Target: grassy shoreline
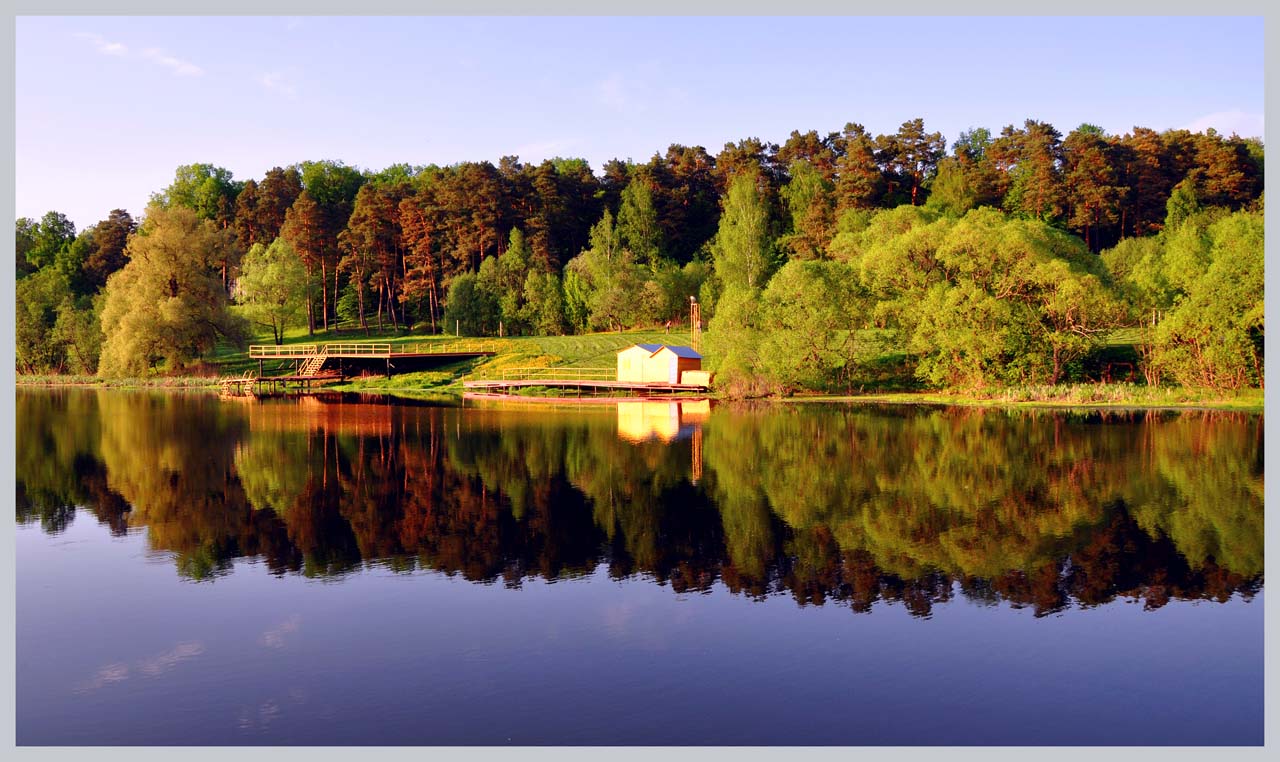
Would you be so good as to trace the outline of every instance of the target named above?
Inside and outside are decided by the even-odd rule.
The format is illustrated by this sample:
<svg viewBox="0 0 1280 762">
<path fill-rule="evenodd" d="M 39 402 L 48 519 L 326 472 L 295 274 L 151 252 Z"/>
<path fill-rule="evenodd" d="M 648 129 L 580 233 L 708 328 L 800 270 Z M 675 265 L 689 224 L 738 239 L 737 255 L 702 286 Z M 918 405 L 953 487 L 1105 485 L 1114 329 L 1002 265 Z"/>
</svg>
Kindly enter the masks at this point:
<svg viewBox="0 0 1280 762">
<path fill-rule="evenodd" d="M 18 374 L 16 378 L 16 387 L 77 387 L 100 388 L 138 389 L 218 389 L 220 378 L 212 376 L 160 376 L 144 378 L 104 378 L 96 376 L 57 375 L 26 375 Z"/>
<path fill-rule="evenodd" d="M 1134 387 L 1131 395 L 1119 395 L 1113 392 L 1101 394 L 1091 385 L 1074 385 L 1055 395 L 1029 395 L 1022 390 L 991 390 L 980 394 L 949 392 L 903 392 L 858 394 L 852 395 L 805 393 L 787 397 L 765 397 L 756 401 L 786 404 L 822 403 L 839 402 L 890 405 L 938 405 L 1005 409 L 1036 408 L 1175 410 L 1198 409 L 1261 413 L 1265 410 L 1264 391 L 1254 388 L 1231 396 L 1206 396 L 1187 389 Z M 389 379 L 380 377 L 358 378 L 322 387 L 328 391 L 378 394 L 414 400 L 432 399 L 444 402 L 461 399 L 463 388 L 459 377 L 437 372 L 422 372 Z M 142 379 L 105 379 L 94 377 L 17 376 L 17 387 L 131 389 L 212 391 L 218 388 L 217 378 L 208 377 L 162 377 Z M 513 395 L 521 401 L 538 401 L 539 395 Z M 711 393 L 712 399 L 726 399 L 721 395 Z"/>
<path fill-rule="evenodd" d="M 1082 400 L 1071 394 L 1055 397 L 1028 399 L 1015 394 L 994 392 L 981 395 L 940 392 L 908 392 L 858 395 L 805 395 L 782 398 L 778 401 L 789 403 L 824 402 L 848 402 L 893 405 L 940 405 L 965 407 L 1012 409 L 1143 410 L 1211 410 L 1262 413 L 1266 410 L 1262 389 L 1252 389 L 1233 397 L 1211 396 L 1200 396 L 1191 391 L 1178 388 L 1160 388 L 1160 394 L 1138 395 L 1128 398 Z"/>
<path fill-rule="evenodd" d="M 788 403 L 829 402 L 906 405 L 941 405 L 1002 408 L 1142 409 L 1202 409 L 1261 412 L 1265 409 L 1263 389 L 1247 389 L 1233 394 L 1171 387 L 1150 387 L 1128 383 L 1087 383 L 957 391 L 863 391 L 853 394 L 798 393 L 787 397 L 767 397 L 763 400 Z M 688 336 L 654 329 L 570 336 L 500 338 L 497 356 L 459 362 L 429 370 L 404 373 L 387 378 L 380 376 L 355 377 L 323 388 L 334 391 L 372 393 L 414 399 L 459 400 L 464 392 L 463 380 L 470 375 L 494 375 L 520 367 L 613 367 L 616 351 L 636 343 L 688 343 Z M 212 361 L 197 370 L 202 375 L 156 376 L 141 378 L 107 379 L 94 376 L 16 376 L 18 387 L 67 387 L 198 390 L 217 389 L 220 377 L 257 370 L 257 364 L 240 349 L 220 347 Z M 398 344 L 456 341 L 455 337 L 389 333 L 358 337 L 364 341 L 387 341 Z M 295 330 L 283 340 L 287 344 L 354 339 L 352 335 L 308 337 L 303 330 Z M 707 364 L 714 369 L 717 358 L 709 354 Z M 727 399 L 726 395 L 712 391 L 712 399 Z"/>
</svg>

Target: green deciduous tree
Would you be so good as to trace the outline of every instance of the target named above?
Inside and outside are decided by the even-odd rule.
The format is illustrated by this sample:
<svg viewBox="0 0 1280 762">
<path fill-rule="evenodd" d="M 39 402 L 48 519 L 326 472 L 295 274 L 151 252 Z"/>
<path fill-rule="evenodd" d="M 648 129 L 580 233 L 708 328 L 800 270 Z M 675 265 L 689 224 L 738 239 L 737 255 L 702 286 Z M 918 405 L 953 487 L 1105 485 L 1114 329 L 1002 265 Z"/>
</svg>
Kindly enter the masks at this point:
<svg viewBox="0 0 1280 762">
<path fill-rule="evenodd" d="M 725 287 L 757 290 L 763 287 L 776 264 L 777 259 L 767 206 L 758 187 L 759 174 L 744 172 L 735 177 L 729 186 L 717 235 L 711 247 L 716 274 Z"/>
<path fill-rule="evenodd" d="M 475 336 L 495 335 L 500 314 L 500 308 L 490 292 L 480 286 L 478 276 L 472 273 L 463 273 L 452 280 L 449 286 L 444 317 L 445 325 L 451 328 L 457 326 L 458 335 Z"/>
<path fill-rule="evenodd" d="M 270 329 L 275 344 L 281 343 L 285 329 L 297 322 L 308 300 L 310 275 L 288 242 L 278 237 L 268 246 L 258 243 L 253 245 L 242 260 L 240 276 L 236 284 L 236 295 L 241 314 L 252 323 Z"/>
<path fill-rule="evenodd" d="M 243 321 L 230 312 L 228 296 L 220 281 L 220 268 L 228 250 L 236 246 L 233 234 L 187 208 L 151 206 L 145 222 L 126 248 L 130 262 L 108 279 L 100 321 L 105 336 L 99 374 L 109 376 L 142 375 L 159 365 L 171 370 L 179 369 L 211 351 L 219 339 L 242 343 L 246 332 Z"/>
<path fill-rule="evenodd" d="M 773 276 L 762 294 L 760 360 L 762 371 L 785 390 L 836 388 L 850 379 L 866 347 L 859 340 L 858 330 L 865 322 L 865 299 L 856 272 L 844 263 L 791 261 Z"/>
<path fill-rule="evenodd" d="M 834 184 L 824 176 L 821 170 L 805 159 L 798 159 L 792 163 L 790 170 L 791 180 L 782 188 L 781 195 L 790 214 L 791 233 L 780 240 L 779 244 L 790 250 L 791 256 L 801 259 L 818 259 L 823 257 L 833 232 L 834 222 Z"/>
<path fill-rule="evenodd" d="M 168 187 L 152 196 L 152 204 L 167 209 L 176 206 L 182 206 L 194 210 L 201 219 L 213 221 L 221 228 L 229 227 L 234 215 L 236 198 L 244 185 L 234 180 L 231 170 L 209 164 L 198 163 L 177 167 L 173 181 Z"/>
<path fill-rule="evenodd" d="M 714 315 L 708 322 L 706 336 L 707 347 L 721 360 L 715 370 L 717 377 L 717 387 L 732 397 L 749 397 L 780 390 L 778 386 L 770 382 L 762 370 L 760 351 L 762 320 L 759 291 L 741 286 L 728 286 L 716 298 Z"/>
<path fill-rule="evenodd" d="M 940 161 L 931 185 L 927 206 L 949 216 L 959 217 L 977 206 L 978 195 L 960 161 L 954 157 L 947 157 Z"/>
<path fill-rule="evenodd" d="M 616 231 L 621 245 L 630 251 L 636 262 L 656 269 L 663 257 L 663 242 L 651 191 L 646 180 L 637 174 L 628 184 L 622 193 L 616 224 Z"/>
<path fill-rule="evenodd" d="M 659 320 L 667 305 L 659 280 L 671 265 L 660 263 L 657 270 L 637 262 L 631 250 L 622 244 L 620 232 L 613 224 L 612 217 L 607 210 L 590 232 L 591 246 L 567 264 L 564 283 L 566 317 L 576 329 L 616 330 Z"/>
<path fill-rule="evenodd" d="M 500 306 L 503 333 L 510 335 L 527 333 L 531 326 L 527 318 L 525 285 L 533 269 L 530 265 L 533 253 L 520 228 L 512 228 L 506 250 L 493 261 L 493 266 L 487 271 L 482 265 L 481 282 L 494 296 Z"/>
<path fill-rule="evenodd" d="M 35 268 L 28 259 L 28 254 L 35 244 L 38 223 L 34 219 L 24 217 L 16 220 L 15 242 L 16 246 L 16 277 L 20 279 L 35 271 Z"/>
<path fill-rule="evenodd" d="M 32 269 L 40 269 L 53 264 L 59 253 L 76 239 L 75 225 L 60 212 L 50 211 L 43 216 L 40 221 L 33 226 L 29 225 L 25 227 L 19 220 L 19 245 L 26 245 L 26 260 Z"/>
<path fill-rule="evenodd" d="M 1010 220 L 995 209 L 973 210 L 959 221 L 944 219 L 933 222 L 905 219 L 901 211 L 882 213 L 863 233 L 881 240 L 865 248 L 859 263 L 867 285 L 882 302 L 879 317 L 903 329 L 918 360 L 917 374 L 932 385 L 976 387 L 993 383 L 1056 383 L 1065 376 L 1070 365 L 1096 346 L 1120 316 L 1101 263 L 1077 239 L 1036 221 Z M 903 232 L 887 236 L 896 226 Z"/>
<path fill-rule="evenodd" d="M 566 323 L 565 302 L 560 278 L 553 273 L 529 271 L 524 286 L 524 297 L 525 303 L 522 317 L 525 323 L 536 335 L 559 335 L 564 333 Z"/>
<path fill-rule="evenodd" d="M 1154 364 L 1185 386 L 1215 389 L 1236 389 L 1252 384 L 1263 385 L 1264 295 L 1264 252 L 1263 217 L 1258 213 L 1238 212 L 1210 224 L 1203 235 L 1198 235 L 1193 222 L 1184 223 L 1178 232 L 1183 241 L 1170 241 L 1170 248 L 1200 246 L 1199 257 L 1187 252 L 1180 272 L 1169 253 L 1170 281 L 1180 293 L 1175 306 L 1154 330 Z"/>
<path fill-rule="evenodd" d="M 60 305 L 70 297 L 70 289 L 65 276 L 54 268 L 45 268 L 18 281 L 15 290 L 16 317 L 15 326 L 15 348 L 17 365 L 20 372 L 30 374 L 62 371 L 66 364 L 65 352 L 52 335 L 57 320 Z"/>
</svg>

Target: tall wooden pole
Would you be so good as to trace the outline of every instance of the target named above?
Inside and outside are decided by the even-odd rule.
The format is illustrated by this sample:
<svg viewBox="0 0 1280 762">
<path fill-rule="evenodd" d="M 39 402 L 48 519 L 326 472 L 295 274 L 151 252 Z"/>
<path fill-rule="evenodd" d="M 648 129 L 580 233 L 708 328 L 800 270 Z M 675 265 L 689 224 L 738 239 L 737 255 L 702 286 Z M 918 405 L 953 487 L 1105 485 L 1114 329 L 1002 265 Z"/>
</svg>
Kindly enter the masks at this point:
<svg viewBox="0 0 1280 762">
<path fill-rule="evenodd" d="M 700 307 L 695 297 L 690 296 L 690 319 L 691 341 L 691 348 L 696 351 L 700 351 L 701 324 L 700 315 Z"/>
</svg>

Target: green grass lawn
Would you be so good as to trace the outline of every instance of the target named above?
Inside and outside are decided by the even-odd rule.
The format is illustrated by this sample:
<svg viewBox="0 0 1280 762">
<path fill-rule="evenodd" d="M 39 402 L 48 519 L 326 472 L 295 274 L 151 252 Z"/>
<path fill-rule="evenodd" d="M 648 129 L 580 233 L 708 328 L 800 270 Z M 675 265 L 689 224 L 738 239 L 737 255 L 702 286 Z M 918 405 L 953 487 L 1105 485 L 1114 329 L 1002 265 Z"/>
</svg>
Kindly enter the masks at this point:
<svg viewBox="0 0 1280 762">
<path fill-rule="evenodd" d="M 668 334 L 661 330 L 636 330 L 569 336 L 523 337 L 494 338 L 490 337 L 460 337 L 465 341 L 496 341 L 500 346 L 500 359 L 505 367 L 517 367 L 519 362 L 527 362 L 530 367 L 554 366 L 577 367 L 615 367 L 617 351 L 636 343 L 689 344 L 688 333 L 674 332 Z M 397 346 L 430 343 L 450 343 L 460 339 L 450 334 L 433 336 L 424 333 L 383 331 L 370 331 L 368 335 L 361 331 L 344 330 L 339 333 L 318 331 L 314 336 L 308 336 L 305 328 L 288 330 L 283 340 L 282 345 L 316 343 L 385 342 Z M 248 358 L 247 352 L 228 344 L 217 347 L 211 360 L 227 373 L 234 374 L 257 368 L 257 362 Z M 269 334 L 253 338 L 250 344 L 270 344 L 272 339 Z"/>
<path fill-rule="evenodd" d="M 508 337 L 504 339 L 461 337 L 465 340 L 497 342 L 497 355 L 459 362 L 427 371 L 407 372 L 387 378 L 377 375 L 349 379 L 328 388 L 431 399 L 456 398 L 463 390 L 462 380 L 469 377 L 493 377 L 515 368 L 615 368 L 617 352 L 636 343 L 689 344 L 688 333 L 657 330 L 637 330 L 569 336 Z M 885 356 L 884 379 L 863 388 L 868 393 L 833 399 L 853 399 L 872 402 L 1011 406 L 1160 407 L 1193 407 L 1261 411 L 1264 406 L 1264 391 L 1254 388 L 1235 394 L 1217 395 L 1207 392 L 1164 387 L 1154 388 L 1127 383 L 1067 385 L 1002 389 L 981 393 L 961 393 L 913 391 L 913 379 L 899 377 L 904 356 L 892 354 Z M 347 329 L 308 336 L 304 327 L 287 331 L 282 344 L 384 342 L 399 345 L 454 342 L 460 339 L 452 335 L 433 335 L 405 330 L 363 331 Z M 246 350 L 221 344 L 198 375 L 223 376 L 258 370 L 258 361 L 249 359 Z M 109 386 L 198 386 L 203 379 L 158 377 L 143 379 L 110 381 Z M 1137 329 L 1124 329 L 1109 336 L 1103 354 L 1132 353 L 1132 343 L 1138 339 Z M 292 371 L 292 363 L 268 360 L 263 367 L 267 375 L 282 375 Z M 705 367 L 716 369 L 718 357 L 706 352 Z M 60 379 L 62 383 L 94 383 L 94 378 Z M 271 344 L 270 334 L 252 339 L 253 344 Z M 30 378 L 25 383 L 58 383 L 56 379 Z M 827 396 L 801 396 L 797 400 L 834 398 Z"/>
<path fill-rule="evenodd" d="M 638 330 L 569 336 L 509 337 L 503 339 L 462 337 L 463 341 L 494 341 L 499 347 L 494 357 L 456 363 L 436 370 L 398 374 L 391 377 L 373 376 L 351 379 L 330 389 L 377 392 L 403 392 L 460 393 L 464 376 L 492 376 L 514 368 L 537 367 L 616 368 L 616 352 L 637 343 L 689 344 L 689 334 L 679 332 L 666 333 L 661 330 Z M 433 343 L 446 344 L 460 340 L 452 335 L 431 335 L 401 331 L 369 332 L 344 330 L 340 333 L 318 333 L 309 337 L 304 329 L 294 329 L 285 334 L 283 345 L 343 342 L 385 342 L 397 346 Z M 238 375 L 258 368 L 258 361 L 249 359 L 246 351 L 228 345 L 218 347 L 212 359 L 223 375 Z M 265 361 L 264 366 L 267 375 L 280 375 L 292 370 L 292 364 L 281 361 Z M 271 343 L 270 335 L 256 337 L 251 344 Z"/>
</svg>

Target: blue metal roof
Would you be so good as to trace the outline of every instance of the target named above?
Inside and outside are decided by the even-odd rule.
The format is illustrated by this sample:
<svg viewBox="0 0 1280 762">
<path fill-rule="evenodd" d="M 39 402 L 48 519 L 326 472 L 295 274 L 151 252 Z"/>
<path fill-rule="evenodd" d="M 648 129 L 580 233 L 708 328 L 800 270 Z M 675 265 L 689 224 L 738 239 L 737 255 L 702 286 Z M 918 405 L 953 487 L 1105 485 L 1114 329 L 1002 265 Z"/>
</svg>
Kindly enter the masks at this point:
<svg viewBox="0 0 1280 762">
<path fill-rule="evenodd" d="M 690 359 L 703 359 L 701 355 L 690 347 L 657 344 L 639 343 L 633 346 L 643 349 L 652 356 L 661 350 L 664 346 L 679 357 Z"/>
</svg>

